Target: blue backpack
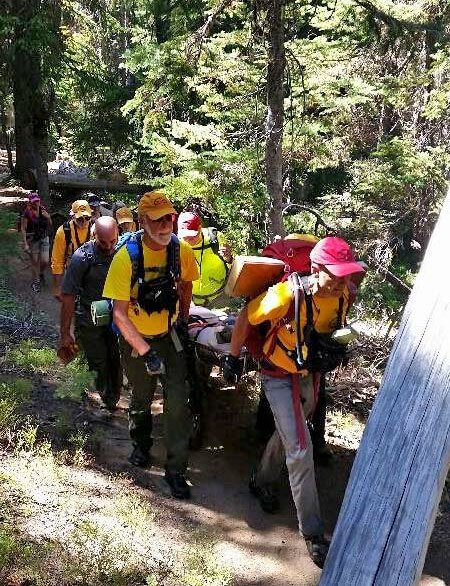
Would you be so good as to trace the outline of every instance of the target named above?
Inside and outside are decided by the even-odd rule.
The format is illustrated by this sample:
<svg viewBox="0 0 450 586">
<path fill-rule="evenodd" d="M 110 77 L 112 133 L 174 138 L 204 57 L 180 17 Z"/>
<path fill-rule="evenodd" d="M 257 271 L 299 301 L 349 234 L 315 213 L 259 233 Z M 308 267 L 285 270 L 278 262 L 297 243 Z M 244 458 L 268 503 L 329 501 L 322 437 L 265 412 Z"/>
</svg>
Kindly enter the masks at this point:
<svg viewBox="0 0 450 586">
<path fill-rule="evenodd" d="M 167 248 L 167 263 L 163 273 L 158 277 L 146 280 L 145 276 L 146 272 L 161 272 L 161 267 L 144 267 L 144 256 L 142 242 L 143 230 L 135 232 L 127 232 L 122 234 L 115 248 L 115 252 L 126 246 L 132 265 L 132 273 L 130 286 L 131 290 L 137 282 L 138 292 L 136 299 L 140 307 L 149 314 L 154 312 L 158 313 L 166 309 L 169 314 L 169 326 L 176 311 L 178 299 L 178 282 L 181 274 L 180 245 L 178 237 L 173 233 Z"/>
</svg>

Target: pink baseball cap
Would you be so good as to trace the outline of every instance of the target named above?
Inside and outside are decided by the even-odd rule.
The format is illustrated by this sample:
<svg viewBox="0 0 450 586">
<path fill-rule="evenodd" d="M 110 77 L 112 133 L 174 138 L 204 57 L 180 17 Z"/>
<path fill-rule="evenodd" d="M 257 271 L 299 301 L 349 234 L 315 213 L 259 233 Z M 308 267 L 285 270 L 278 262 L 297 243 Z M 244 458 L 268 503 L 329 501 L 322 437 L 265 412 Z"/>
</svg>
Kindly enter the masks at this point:
<svg viewBox="0 0 450 586">
<path fill-rule="evenodd" d="M 192 212 L 181 212 L 178 218 L 178 236 L 182 238 L 185 237 L 192 237 L 197 235 L 201 227 L 201 218 L 196 214 Z"/>
<path fill-rule="evenodd" d="M 30 203 L 36 202 L 40 202 L 41 201 L 39 196 L 36 192 L 32 192 L 28 194 L 28 199 Z"/>
<path fill-rule="evenodd" d="M 330 273 L 337 277 L 341 277 L 356 273 L 365 272 L 364 268 L 356 261 L 352 251 L 348 243 L 342 239 L 337 237 L 325 237 L 318 242 L 310 252 L 310 258 L 313 263 L 320 265 L 324 265 Z"/>
</svg>

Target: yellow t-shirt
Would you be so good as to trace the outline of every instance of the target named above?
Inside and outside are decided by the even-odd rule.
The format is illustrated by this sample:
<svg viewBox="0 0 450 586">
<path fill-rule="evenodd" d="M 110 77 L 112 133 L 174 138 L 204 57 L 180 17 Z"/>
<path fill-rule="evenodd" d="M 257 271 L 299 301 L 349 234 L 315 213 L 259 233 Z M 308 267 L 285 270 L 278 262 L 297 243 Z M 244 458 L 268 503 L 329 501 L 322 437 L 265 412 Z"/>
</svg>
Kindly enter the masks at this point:
<svg viewBox="0 0 450 586">
<path fill-rule="evenodd" d="M 51 266 L 52 273 L 56 275 L 61 275 L 63 274 L 68 260 L 73 254 L 77 248 L 90 239 L 91 230 L 89 230 L 89 224 L 86 223 L 82 228 L 75 226 L 74 222 L 72 219 L 69 223 L 71 231 L 71 243 L 67 248 L 63 225 L 59 226 L 54 239 L 52 251 Z"/>
<path fill-rule="evenodd" d="M 166 333 L 168 329 L 168 321 L 169 317 L 168 310 L 163 310 L 159 313 L 154 312 L 149 314 L 140 307 L 137 301 L 138 284 L 136 283 L 131 291 L 132 264 L 126 246 L 123 246 L 115 255 L 110 266 L 103 292 L 103 296 L 114 300 L 129 301 L 128 317 L 142 336 L 154 336 Z M 164 269 L 167 265 L 167 249 L 156 251 L 149 248 L 143 242 L 144 264 L 144 269 L 150 267 L 157 270 L 145 271 L 146 280 L 159 277 L 164 273 Z M 195 281 L 199 276 L 197 265 L 192 251 L 186 243 L 180 241 L 180 262 L 181 266 L 180 281 Z M 172 318 L 172 324 L 176 321 L 178 310 Z"/>
<path fill-rule="evenodd" d="M 271 286 L 267 291 L 248 303 L 248 318 L 251 325 L 257 325 L 266 321 L 270 322 L 269 334 L 264 344 L 263 350 L 268 359 L 275 365 L 291 373 L 297 373 L 299 369 L 295 361 L 291 359 L 279 345 L 273 343 L 273 336 L 277 336 L 280 342 L 289 350 L 296 350 L 296 330 L 291 308 L 293 304 L 294 296 L 288 281 Z M 331 333 L 342 325 L 337 322 L 339 310 L 339 297 L 325 297 L 313 296 L 313 321 L 314 329 L 319 333 Z M 300 310 L 301 332 L 306 324 L 306 305 L 302 302 Z M 349 305 L 349 292 L 347 287 L 344 291 L 343 317 L 347 313 Z M 307 348 L 303 357 L 307 357 Z"/>
</svg>

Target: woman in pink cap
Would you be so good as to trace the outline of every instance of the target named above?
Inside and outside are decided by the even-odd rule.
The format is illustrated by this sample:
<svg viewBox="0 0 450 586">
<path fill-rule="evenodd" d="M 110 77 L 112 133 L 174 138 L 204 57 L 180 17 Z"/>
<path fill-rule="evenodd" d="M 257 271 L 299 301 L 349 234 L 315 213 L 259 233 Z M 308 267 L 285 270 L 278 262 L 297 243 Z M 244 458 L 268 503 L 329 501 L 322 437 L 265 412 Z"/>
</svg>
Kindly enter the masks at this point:
<svg viewBox="0 0 450 586">
<path fill-rule="evenodd" d="M 49 235 L 52 226 L 52 222 L 49 214 L 41 204 L 40 196 L 35 192 L 28 194 L 28 202 L 22 215 L 21 220 L 21 231 L 24 249 L 31 257 L 31 264 L 32 280 L 31 287 L 34 293 L 40 292 L 41 286 L 45 279 L 44 273 L 49 263 Z"/>
<path fill-rule="evenodd" d="M 259 465 L 251 477 L 249 488 L 258 499 L 264 511 L 274 513 L 279 507 L 275 486 L 280 474 L 284 459 L 287 465 L 292 495 L 296 508 L 300 534 L 304 537 L 310 557 L 318 566 L 323 567 L 329 544 L 325 538 L 315 478 L 312 442 L 306 421 L 314 412 L 318 395 L 321 374 L 335 368 L 332 364 L 333 356 L 326 353 L 320 342 L 344 325 L 347 313 L 352 301 L 352 275 L 364 272 L 364 268 L 356 261 L 349 245 L 342 238 L 328 237 L 319 241 L 310 252 L 312 274 L 299 280 L 294 278 L 276 284 L 248 303 L 239 315 L 231 342 L 230 353 L 223 366 L 224 378 L 233 383 L 240 375 L 239 354 L 251 326 L 266 324 L 261 364 L 263 390 L 273 413 L 276 429 L 267 445 Z M 295 290 L 301 290 L 299 306 L 295 304 Z"/>
</svg>

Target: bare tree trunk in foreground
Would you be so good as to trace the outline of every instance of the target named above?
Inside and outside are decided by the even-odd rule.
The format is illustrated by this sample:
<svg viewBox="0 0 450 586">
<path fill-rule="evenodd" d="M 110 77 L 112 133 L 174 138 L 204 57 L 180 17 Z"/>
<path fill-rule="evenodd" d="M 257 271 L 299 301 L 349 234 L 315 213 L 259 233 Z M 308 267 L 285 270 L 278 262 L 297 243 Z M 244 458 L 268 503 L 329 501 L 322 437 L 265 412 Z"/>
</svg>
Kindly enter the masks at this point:
<svg viewBox="0 0 450 586">
<path fill-rule="evenodd" d="M 406 307 L 380 390 L 363 436 L 353 468 L 327 560 L 319 586 L 411 586 L 419 583 L 430 537 L 450 461 L 450 273 L 447 256 L 450 248 L 450 196 L 449 192 L 431 239 L 417 279 Z"/>
</svg>

